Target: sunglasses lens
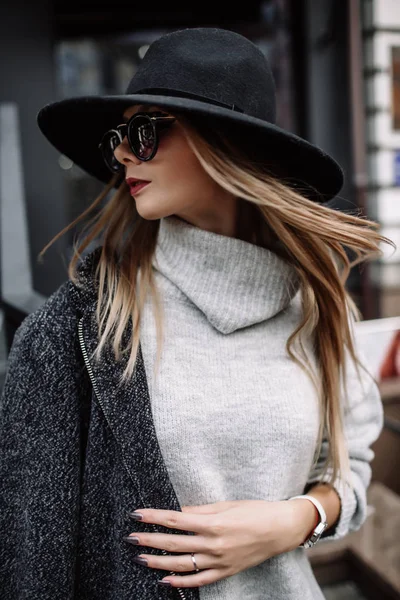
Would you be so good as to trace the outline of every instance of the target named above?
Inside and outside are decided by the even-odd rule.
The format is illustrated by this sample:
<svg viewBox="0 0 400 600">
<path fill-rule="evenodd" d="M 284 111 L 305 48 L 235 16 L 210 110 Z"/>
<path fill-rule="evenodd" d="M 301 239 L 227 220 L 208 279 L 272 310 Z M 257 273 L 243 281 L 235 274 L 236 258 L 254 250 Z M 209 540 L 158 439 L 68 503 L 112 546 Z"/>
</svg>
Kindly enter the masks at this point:
<svg viewBox="0 0 400 600">
<path fill-rule="evenodd" d="M 132 147 L 135 153 L 140 159 L 145 160 L 150 157 L 155 146 L 156 141 L 154 128 L 149 118 L 145 116 L 138 116 L 131 121 L 129 133 L 128 133 Z"/>
<path fill-rule="evenodd" d="M 104 159 L 107 165 L 112 171 L 117 172 L 121 169 L 122 165 L 116 158 L 114 154 L 114 151 L 120 143 L 120 139 L 115 133 L 111 132 L 103 141 L 102 150 Z"/>
</svg>

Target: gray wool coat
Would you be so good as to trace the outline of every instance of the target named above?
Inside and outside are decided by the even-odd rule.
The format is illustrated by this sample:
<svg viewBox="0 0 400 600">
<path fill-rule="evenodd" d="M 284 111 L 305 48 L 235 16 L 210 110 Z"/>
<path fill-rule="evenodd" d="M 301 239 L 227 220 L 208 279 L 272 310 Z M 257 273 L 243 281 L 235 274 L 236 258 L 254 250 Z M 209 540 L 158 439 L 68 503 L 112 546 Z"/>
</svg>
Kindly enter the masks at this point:
<svg viewBox="0 0 400 600">
<path fill-rule="evenodd" d="M 86 257 L 80 267 L 83 290 L 67 280 L 40 309 L 27 316 L 16 332 L 11 350 L 1 404 L 0 475 L 0 598 L 6 600 L 151 600 L 159 599 L 199 600 L 199 588 L 168 588 L 158 585 L 156 581 L 171 573 L 135 564 L 132 557 L 143 552 L 143 547 L 135 547 L 122 540 L 132 531 L 187 533 L 160 526 L 133 521 L 127 514 L 139 507 L 174 510 L 181 510 L 165 466 L 156 437 L 142 357 L 139 352 L 135 376 L 121 392 L 117 384 L 126 360 L 116 363 L 109 348 L 99 364 L 87 359 L 96 347 L 97 328 L 94 316 L 97 294 L 92 273 L 100 252 L 98 248 Z M 167 554 L 162 550 L 145 547 L 146 554 Z"/>
</svg>

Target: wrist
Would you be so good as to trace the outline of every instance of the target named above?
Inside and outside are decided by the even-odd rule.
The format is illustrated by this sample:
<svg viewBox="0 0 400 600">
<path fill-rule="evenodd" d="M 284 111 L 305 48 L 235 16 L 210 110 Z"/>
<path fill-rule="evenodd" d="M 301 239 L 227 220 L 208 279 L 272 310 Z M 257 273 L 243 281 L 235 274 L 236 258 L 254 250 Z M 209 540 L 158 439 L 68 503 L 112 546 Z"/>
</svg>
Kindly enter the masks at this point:
<svg viewBox="0 0 400 600">
<path fill-rule="evenodd" d="M 327 523 L 327 529 L 334 527 L 337 523 L 340 517 L 341 511 L 341 500 L 339 495 L 335 488 L 330 484 L 326 483 L 316 484 L 308 490 L 307 494 L 312 496 L 322 504 L 325 510 Z"/>
<path fill-rule="evenodd" d="M 328 526 L 326 514 L 324 507 L 320 501 L 312 495 L 308 494 L 305 494 L 292 497 L 289 500 L 301 499 L 310 502 L 314 505 L 317 510 L 319 515 L 319 519 L 317 525 L 313 529 L 309 535 L 300 545 L 304 548 L 310 548 L 316 544 L 319 540 Z"/>
<path fill-rule="evenodd" d="M 306 541 L 309 537 L 319 522 L 320 520 L 320 516 L 315 506 L 307 499 L 298 498 L 291 501 L 294 506 L 296 513 L 296 520 L 297 524 L 295 540 L 296 542 L 295 548 Z"/>
</svg>

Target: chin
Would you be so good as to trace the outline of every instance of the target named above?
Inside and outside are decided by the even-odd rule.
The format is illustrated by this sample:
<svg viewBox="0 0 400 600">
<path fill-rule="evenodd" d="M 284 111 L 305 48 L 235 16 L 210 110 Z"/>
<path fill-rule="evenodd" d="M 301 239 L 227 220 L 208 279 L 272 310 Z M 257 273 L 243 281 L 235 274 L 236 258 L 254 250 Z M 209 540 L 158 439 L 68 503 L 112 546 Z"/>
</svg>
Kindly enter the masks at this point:
<svg viewBox="0 0 400 600">
<path fill-rule="evenodd" d="M 162 218 L 174 215 L 176 209 L 172 208 L 172 209 L 163 208 L 159 207 L 150 207 L 149 205 L 145 205 L 145 202 L 141 207 L 139 202 L 136 201 L 136 209 L 138 213 L 143 219 L 150 220 L 158 220 Z"/>
<path fill-rule="evenodd" d="M 156 214 L 146 214 L 148 213 L 142 214 L 139 210 L 138 213 L 143 219 L 151 221 L 154 220 L 158 220 L 162 217 Z"/>
<path fill-rule="evenodd" d="M 158 220 L 166 216 L 169 216 L 169 212 L 165 214 L 163 211 L 151 210 L 140 210 L 137 208 L 138 213 L 143 219 L 151 221 L 154 220 Z"/>
</svg>

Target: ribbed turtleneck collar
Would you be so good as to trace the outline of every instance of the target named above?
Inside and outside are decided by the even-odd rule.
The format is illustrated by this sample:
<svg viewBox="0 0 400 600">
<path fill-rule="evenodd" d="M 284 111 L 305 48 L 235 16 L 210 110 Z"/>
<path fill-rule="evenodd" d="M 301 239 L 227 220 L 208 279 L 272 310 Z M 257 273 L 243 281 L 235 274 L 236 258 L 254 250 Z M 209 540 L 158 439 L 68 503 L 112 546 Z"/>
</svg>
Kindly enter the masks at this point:
<svg viewBox="0 0 400 600">
<path fill-rule="evenodd" d="M 161 274 L 171 282 L 201 311 L 216 329 L 225 334 L 272 318 L 286 307 L 299 289 L 299 278 L 295 269 L 272 251 L 236 238 L 226 236 L 207 231 L 190 224 L 174 216 L 161 218 L 153 265 Z"/>
</svg>

